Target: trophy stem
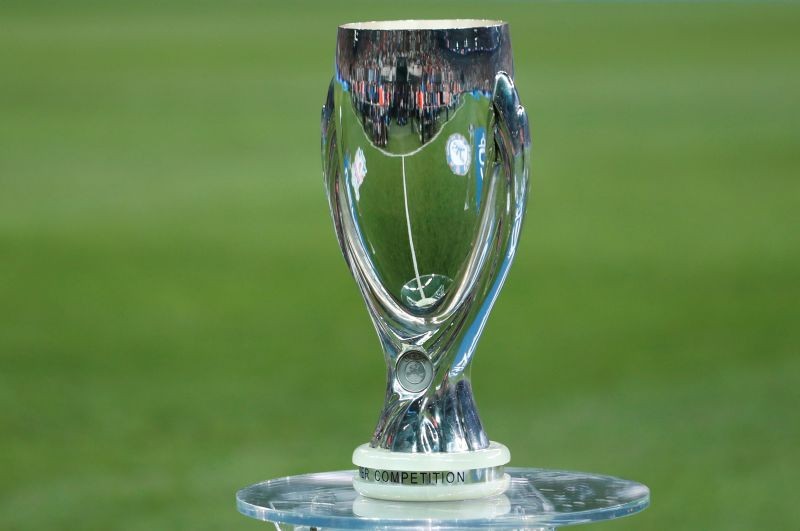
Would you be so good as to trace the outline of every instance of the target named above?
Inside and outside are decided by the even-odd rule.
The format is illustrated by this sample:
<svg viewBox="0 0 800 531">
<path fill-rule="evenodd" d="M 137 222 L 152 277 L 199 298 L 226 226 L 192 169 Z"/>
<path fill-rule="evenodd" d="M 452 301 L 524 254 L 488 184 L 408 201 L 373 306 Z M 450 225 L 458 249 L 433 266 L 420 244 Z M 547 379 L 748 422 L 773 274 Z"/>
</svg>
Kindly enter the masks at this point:
<svg viewBox="0 0 800 531">
<path fill-rule="evenodd" d="M 396 452 L 458 452 L 479 450 L 489 447 L 489 440 L 483 428 L 474 399 L 471 384 L 466 374 L 462 373 L 452 380 L 446 375 L 439 386 L 433 386 L 422 395 L 410 396 L 399 386 L 392 367 L 390 371 L 384 407 L 370 444 L 373 448 L 381 448 Z"/>
</svg>

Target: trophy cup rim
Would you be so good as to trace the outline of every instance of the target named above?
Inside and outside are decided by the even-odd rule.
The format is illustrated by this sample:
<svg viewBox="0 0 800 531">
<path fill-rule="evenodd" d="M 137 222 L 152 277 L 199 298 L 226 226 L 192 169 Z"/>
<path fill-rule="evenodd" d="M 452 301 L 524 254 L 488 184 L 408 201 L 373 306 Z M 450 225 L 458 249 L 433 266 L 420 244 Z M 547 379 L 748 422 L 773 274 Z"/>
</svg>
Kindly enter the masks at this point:
<svg viewBox="0 0 800 531">
<path fill-rule="evenodd" d="M 402 19 L 400 20 L 381 20 L 345 23 L 339 26 L 339 30 L 376 31 L 438 31 L 495 28 L 509 25 L 506 21 L 489 19 Z"/>
</svg>

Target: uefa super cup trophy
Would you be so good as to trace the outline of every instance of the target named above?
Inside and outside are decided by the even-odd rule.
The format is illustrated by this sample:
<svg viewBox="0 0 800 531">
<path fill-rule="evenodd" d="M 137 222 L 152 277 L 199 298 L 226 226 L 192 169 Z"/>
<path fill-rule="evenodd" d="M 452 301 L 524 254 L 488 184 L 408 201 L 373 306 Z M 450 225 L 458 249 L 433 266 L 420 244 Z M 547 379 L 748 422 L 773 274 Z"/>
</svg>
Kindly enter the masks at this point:
<svg viewBox="0 0 800 531">
<path fill-rule="evenodd" d="M 476 408 L 469 377 L 470 362 L 486 320 L 508 273 L 517 246 L 529 188 L 530 141 L 527 117 L 514 88 L 510 37 L 507 23 L 487 20 L 414 20 L 347 24 L 338 28 L 335 72 L 322 113 L 322 153 L 324 178 L 335 228 L 344 257 L 360 289 L 380 339 L 388 371 L 385 402 L 371 440 L 355 449 L 352 460 L 359 470 L 311 473 L 267 480 L 237 491 L 237 509 L 251 518 L 304 529 L 534 529 L 539 531 L 632 515 L 649 506 L 649 488 L 633 481 L 584 472 L 508 467 L 510 450 L 487 437 Z"/>
<path fill-rule="evenodd" d="M 361 291 L 383 348 L 388 373 L 385 402 L 370 442 L 355 449 L 352 460 L 359 469 L 353 485 L 363 496 L 394 500 L 438 500 L 475 498 L 502 493 L 510 484 L 504 469 L 511 456 L 506 446 L 490 440 L 484 430 L 474 401 L 469 376 L 470 363 L 481 333 L 513 261 L 524 217 L 529 185 L 530 138 L 527 118 L 514 86 L 510 35 L 507 23 L 488 20 L 420 20 L 346 24 L 338 28 L 335 72 L 322 113 L 322 152 L 324 176 L 335 229 L 345 259 Z"/>
</svg>

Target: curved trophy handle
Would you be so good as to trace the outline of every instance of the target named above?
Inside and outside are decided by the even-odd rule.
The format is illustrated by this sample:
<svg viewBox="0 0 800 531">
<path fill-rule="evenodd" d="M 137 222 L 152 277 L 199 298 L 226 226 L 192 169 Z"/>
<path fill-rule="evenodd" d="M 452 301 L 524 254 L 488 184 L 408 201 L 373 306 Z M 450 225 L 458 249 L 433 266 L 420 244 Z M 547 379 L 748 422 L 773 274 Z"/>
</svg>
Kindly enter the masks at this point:
<svg viewBox="0 0 800 531">
<path fill-rule="evenodd" d="M 513 81 L 507 73 L 501 71 L 496 75 L 493 96 L 493 104 L 496 120 L 494 131 L 495 140 L 504 169 L 505 176 L 510 182 L 510 200 L 509 207 L 513 215 L 514 227 L 512 231 L 514 238 L 518 237 L 519 232 L 525 213 L 525 206 L 530 183 L 529 178 L 529 164 L 531 143 L 530 136 L 528 118 L 524 108 L 521 104 L 516 90 Z M 511 250 L 512 256 L 514 246 Z"/>
<path fill-rule="evenodd" d="M 494 260 L 478 260 L 479 266 L 473 273 L 473 278 L 464 284 L 469 290 L 475 282 L 481 287 L 475 297 L 482 302 L 470 327 L 462 337 L 449 373 L 451 378 L 461 373 L 468 365 L 492 307 L 506 278 L 517 247 L 520 231 L 524 220 L 526 203 L 530 186 L 529 171 L 531 144 L 528 118 L 511 78 L 507 73 L 501 71 L 496 74 L 492 100 L 493 131 L 494 141 L 488 146 L 487 159 L 487 173 L 492 179 L 486 207 L 496 209 L 496 216 L 484 215 L 484 222 L 481 227 L 479 241 L 491 241 L 492 249 L 484 249 L 493 255 Z"/>
<path fill-rule="evenodd" d="M 383 315 L 388 320 L 396 321 L 400 328 L 414 328 L 423 326 L 425 322 L 424 318 L 412 314 L 402 307 L 390 294 L 380 281 L 379 276 L 368 259 L 365 245 L 355 227 L 355 216 L 347 212 L 347 208 L 352 208 L 352 204 L 346 198 L 346 176 L 340 179 L 342 155 L 337 137 L 336 118 L 336 102 L 335 77 L 330 83 L 321 117 L 323 178 L 332 218 L 339 245 L 346 263 L 362 293 L 376 327 L 387 327 L 383 320 L 375 319 L 375 315 Z"/>
<path fill-rule="evenodd" d="M 326 189 L 330 210 L 334 224 L 335 232 L 339 241 L 339 245 L 348 267 L 350 263 L 346 252 L 339 203 L 335 200 L 338 186 L 338 151 L 334 119 L 335 100 L 334 91 L 334 79 L 330 83 L 325 102 L 322 107 L 321 120 L 321 147 L 323 178 Z"/>
</svg>

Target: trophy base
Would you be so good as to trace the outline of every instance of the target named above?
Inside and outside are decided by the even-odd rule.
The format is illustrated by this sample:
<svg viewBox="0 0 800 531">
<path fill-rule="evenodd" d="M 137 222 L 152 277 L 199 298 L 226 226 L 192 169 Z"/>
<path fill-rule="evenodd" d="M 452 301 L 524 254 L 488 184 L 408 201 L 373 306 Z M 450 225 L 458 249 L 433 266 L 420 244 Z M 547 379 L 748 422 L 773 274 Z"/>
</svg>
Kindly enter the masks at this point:
<svg viewBox="0 0 800 531">
<path fill-rule="evenodd" d="M 370 498 L 394 501 L 448 501 L 474 499 L 500 495 L 508 489 L 511 477 L 503 471 L 510 458 L 508 447 L 493 441 L 486 449 L 461 452 L 414 453 L 394 452 L 380 448 L 373 448 L 368 443 L 360 446 L 353 452 L 353 463 L 360 468 L 353 480 L 353 487 L 361 495 Z"/>
</svg>

